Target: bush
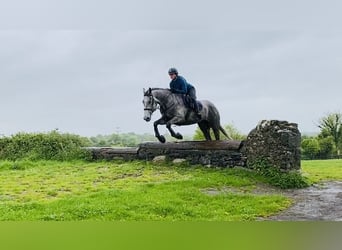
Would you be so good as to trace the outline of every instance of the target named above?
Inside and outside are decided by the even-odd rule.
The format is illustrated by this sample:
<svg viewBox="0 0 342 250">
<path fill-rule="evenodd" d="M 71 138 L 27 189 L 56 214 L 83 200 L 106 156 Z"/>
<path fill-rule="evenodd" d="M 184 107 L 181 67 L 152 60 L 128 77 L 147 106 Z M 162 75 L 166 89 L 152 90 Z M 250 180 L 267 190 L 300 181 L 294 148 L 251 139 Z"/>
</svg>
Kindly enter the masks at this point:
<svg viewBox="0 0 342 250">
<path fill-rule="evenodd" d="M 319 158 L 322 159 L 330 159 L 333 155 L 334 151 L 335 151 L 333 138 L 330 136 L 328 137 L 326 137 L 322 138 L 318 137 L 319 147 L 320 148 L 319 153 Z"/>
<path fill-rule="evenodd" d="M 247 136 L 242 134 L 233 124 L 229 124 L 225 126 L 224 125 L 224 129 L 230 137 L 234 140 L 245 140 Z M 205 138 L 202 132 L 198 126 L 193 137 L 193 140 L 205 140 Z M 223 133 L 221 131 L 220 133 L 220 139 L 223 140 L 227 139 Z M 211 138 L 213 139 L 215 138 L 212 129 L 210 131 Z"/>
<path fill-rule="evenodd" d="M 90 145 L 89 140 L 86 138 L 71 134 L 62 134 L 56 131 L 53 131 L 48 133 L 19 133 L 10 137 L 6 137 L 0 138 L 0 159 L 5 160 L 19 160 L 23 159 L 36 160 L 63 160 L 86 159 L 90 156 L 88 152 L 81 148 Z"/>
<path fill-rule="evenodd" d="M 333 157 L 334 153 L 336 150 L 334 144 L 333 139 L 331 136 L 325 137 L 320 136 L 314 137 L 307 137 L 303 136 L 302 139 L 301 143 L 302 155 L 302 159 L 306 159 L 310 160 L 317 159 L 329 159 Z"/>
<path fill-rule="evenodd" d="M 282 172 L 282 171 L 263 160 L 259 160 L 251 166 L 248 167 L 250 167 L 255 170 L 256 170 L 258 174 L 264 177 L 265 177 L 266 182 L 272 185 L 283 189 L 298 188 L 302 188 L 307 187 L 310 185 L 308 179 L 304 177 L 298 172 Z"/>
<path fill-rule="evenodd" d="M 305 159 L 311 159 L 309 160 L 316 159 L 318 156 L 318 154 L 320 150 L 320 146 L 318 141 L 317 138 L 304 138 L 302 141 L 301 145 L 302 149 L 302 158 Z"/>
</svg>

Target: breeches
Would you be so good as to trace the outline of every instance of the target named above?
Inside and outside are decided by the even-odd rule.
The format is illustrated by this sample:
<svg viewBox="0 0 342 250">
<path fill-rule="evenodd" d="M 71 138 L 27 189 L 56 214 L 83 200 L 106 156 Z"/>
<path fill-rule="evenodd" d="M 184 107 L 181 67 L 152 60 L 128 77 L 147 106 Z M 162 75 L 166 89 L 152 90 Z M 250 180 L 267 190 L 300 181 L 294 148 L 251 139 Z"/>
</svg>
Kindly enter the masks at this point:
<svg viewBox="0 0 342 250">
<path fill-rule="evenodd" d="M 196 95 L 196 91 L 195 88 L 191 88 L 188 93 L 188 94 L 192 99 L 196 100 L 197 99 Z"/>
</svg>

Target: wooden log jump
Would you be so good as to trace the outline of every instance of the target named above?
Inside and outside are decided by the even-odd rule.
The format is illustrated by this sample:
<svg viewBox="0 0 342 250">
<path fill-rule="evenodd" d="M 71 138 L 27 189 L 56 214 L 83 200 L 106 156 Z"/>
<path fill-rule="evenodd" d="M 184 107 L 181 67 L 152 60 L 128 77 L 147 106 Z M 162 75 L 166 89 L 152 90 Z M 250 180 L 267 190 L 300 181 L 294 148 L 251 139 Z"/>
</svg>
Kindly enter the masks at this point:
<svg viewBox="0 0 342 250">
<path fill-rule="evenodd" d="M 139 145 L 139 149 L 149 148 L 150 149 L 156 149 L 177 150 L 238 150 L 240 146 L 241 142 L 242 141 L 229 140 L 231 141 L 226 141 L 220 140 L 222 141 L 190 141 L 172 142 L 160 143 L 150 142 L 146 142 Z"/>
<path fill-rule="evenodd" d="M 86 149 L 91 151 L 93 160 L 99 160 L 104 159 L 109 160 L 118 159 L 131 160 L 135 159 L 152 160 L 158 156 L 165 156 L 167 160 L 184 159 L 193 164 L 210 165 L 227 167 L 240 166 L 245 165 L 245 159 L 240 152 L 240 141 L 183 141 L 181 142 L 169 142 L 165 143 L 153 142 L 149 142 L 141 143 L 138 147 L 134 148 L 100 147 L 90 147 Z"/>
<path fill-rule="evenodd" d="M 240 152 L 241 141 L 181 141 L 183 142 L 155 143 L 143 143 L 139 145 L 138 154 L 138 158 L 141 159 L 152 160 L 155 156 L 165 155 L 167 159 L 171 160 L 178 159 L 184 159 L 193 164 L 209 165 L 225 167 L 241 166 L 245 166 L 245 160 Z"/>
<path fill-rule="evenodd" d="M 90 151 L 92 155 L 92 159 L 95 160 L 113 160 L 117 159 L 132 160 L 137 159 L 137 156 L 138 148 L 134 147 L 87 147 L 86 149 Z"/>
</svg>

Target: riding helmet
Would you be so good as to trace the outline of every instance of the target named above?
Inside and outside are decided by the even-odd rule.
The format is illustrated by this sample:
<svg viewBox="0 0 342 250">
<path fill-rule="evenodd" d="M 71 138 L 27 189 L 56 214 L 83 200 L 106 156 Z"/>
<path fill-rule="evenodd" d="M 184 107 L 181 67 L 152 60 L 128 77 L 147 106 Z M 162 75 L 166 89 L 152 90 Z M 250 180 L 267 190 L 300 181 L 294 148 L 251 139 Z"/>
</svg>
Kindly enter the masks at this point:
<svg viewBox="0 0 342 250">
<path fill-rule="evenodd" d="M 171 67 L 168 71 L 168 74 L 174 74 L 178 75 L 178 73 L 177 69 L 172 67 L 172 69 Z"/>
</svg>

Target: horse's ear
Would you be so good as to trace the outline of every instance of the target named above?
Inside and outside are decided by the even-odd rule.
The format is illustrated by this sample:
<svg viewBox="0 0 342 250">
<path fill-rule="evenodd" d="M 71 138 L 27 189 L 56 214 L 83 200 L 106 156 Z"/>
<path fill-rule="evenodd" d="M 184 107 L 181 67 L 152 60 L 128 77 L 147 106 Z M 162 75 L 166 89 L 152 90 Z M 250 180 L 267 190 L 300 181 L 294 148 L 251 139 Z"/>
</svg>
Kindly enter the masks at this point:
<svg viewBox="0 0 342 250">
<path fill-rule="evenodd" d="M 150 87 L 148 91 L 149 91 L 149 95 L 150 94 L 152 93 L 152 89 Z"/>
</svg>

